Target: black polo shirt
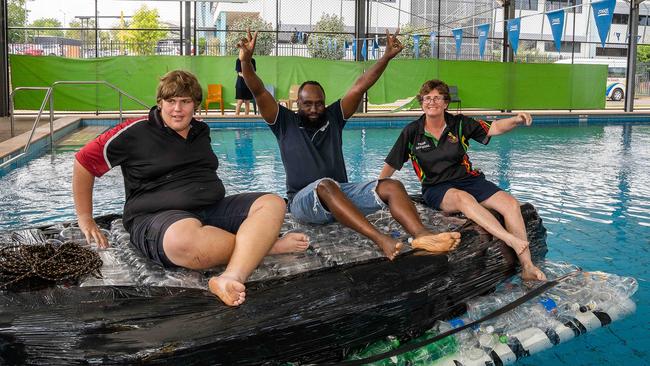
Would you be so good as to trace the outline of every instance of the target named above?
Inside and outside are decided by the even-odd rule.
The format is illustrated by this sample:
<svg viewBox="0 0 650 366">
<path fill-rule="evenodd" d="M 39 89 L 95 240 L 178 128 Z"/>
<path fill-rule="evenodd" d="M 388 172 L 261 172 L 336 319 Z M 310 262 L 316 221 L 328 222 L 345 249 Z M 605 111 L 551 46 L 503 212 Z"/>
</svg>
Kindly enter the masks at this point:
<svg viewBox="0 0 650 366">
<path fill-rule="evenodd" d="M 303 126 L 298 114 L 280 105 L 277 116 L 274 123 L 269 125 L 278 142 L 286 176 L 287 195 L 289 200 L 300 190 L 316 180 L 327 177 L 341 183 L 348 182 L 342 148 L 342 131 L 346 123 L 341 108 L 340 99 L 326 108 L 326 121 L 320 129 L 310 130 Z"/>
<path fill-rule="evenodd" d="M 423 186 L 429 186 L 444 182 L 462 179 L 472 176 L 479 176 L 483 174 L 477 169 L 473 169 L 467 153 L 469 146 L 469 139 L 473 139 L 483 144 L 487 144 L 491 138 L 487 135 L 491 123 L 461 115 L 452 115 L 445 111 L 445 117 L 446 126 L 441 135 L 440 142 L 424 129 L 425 118 L 424 114 L 417 120 L 412 122 L 403 129 L 385 161 L 389 165 L 399 171 L 405 162 L 410 159 L 417 175 Z"/>
<path fill-rule="evenodd" d="M 146 118 L 128 120 L 105 132 L 82 148 L 76 155 L 76 159 L 94 176 L 99 177 L 114 167 L 120 165 L 123 174 L 126 198 L 123 216 L 125 228 L 130 229 L 133 219 L 139 215 L 173 209 L 188 210 L 200 208 L 217 202 L 225 196 L 225 190 L 221 180 L 217 175 L 218 160 L 211 147 L 209 127 L 203 122 L 192 119 L 186 140 L 163 123 L 159 112 L 155 106 Z"/>
</svg>

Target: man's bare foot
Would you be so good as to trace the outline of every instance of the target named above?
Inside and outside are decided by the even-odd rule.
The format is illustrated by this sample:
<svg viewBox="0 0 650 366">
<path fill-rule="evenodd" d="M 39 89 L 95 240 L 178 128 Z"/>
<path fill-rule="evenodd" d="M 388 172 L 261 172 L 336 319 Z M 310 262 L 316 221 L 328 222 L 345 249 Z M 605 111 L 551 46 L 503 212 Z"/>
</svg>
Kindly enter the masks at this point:
<svg viewBox="0 0 650 366">
<path fill-rule="evenodd" d="M 423 249 L 433 253 L 445 253 L 455 249 L 458 245 L 460 243 L 461 237 L 460 233 L 456 232 L 447 232 L 436 234 L 429 231 L 425 231 L 417 235 L 411 244 L 413 248 Z"/>
<path fill-rule="evenodd" d="M 233 306 L 240 306 L 245 300 L 245 285 L 235 278 L 222 274 L 222 275 L 210 278 L 208 284 L 209 290 L 223 301 L 226 305 Z"/>
<path fill-rule="evenodd" d="M 306 234 L 302 233 L 287 233 L 278 239 L 273 246 L 269 252 L 269 254 L 277 254 L 299 252 L 305 251 L 309 246 L 309 238 Z"/>
<path fill-rule="evenodd" d="M 530 263 L 529 265 L 525 266 L 522 265 L 522 271 L 521 275 L 523 280 L 526 281 L 532 281 L 530 280 L 537 281 L 546 281 L 547 279 L 544 273 L 537 267 L 534 264 Z"/>
<path fill-rule="evenodd" d="M 403 246 L 403 243 L 388 236 L 382 235 L 379 240 L 375 241 L 375 242 L 382 250 L 386 256 L 389 260 L 393 260 L 399 253 Z"/>
</svg>

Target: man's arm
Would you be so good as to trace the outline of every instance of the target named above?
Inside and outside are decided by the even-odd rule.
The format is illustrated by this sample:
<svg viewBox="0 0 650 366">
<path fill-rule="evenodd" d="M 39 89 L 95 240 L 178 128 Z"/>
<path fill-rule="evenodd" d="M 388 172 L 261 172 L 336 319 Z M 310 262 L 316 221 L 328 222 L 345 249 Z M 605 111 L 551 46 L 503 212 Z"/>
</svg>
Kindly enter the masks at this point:
<svg viewBox="0 0 650 366">
<path fill-rule="evenodd" d="M 251 60 L 255 47 L 257 36 L 257 30 L 252 37 L 249 29 L 246 38 L 241 40 L 237 45 L 239 49 L 239 60 L 241 61 L 242 75 L 247 86 L 252 93 L 259 108 L 262 118 L 269 124 L 274 124 L 278 112 L 279 106 L 274 98 L 264 87 L 262 80 L 257 76 Z"/>
<path fill-rule="evenodd" d="M 378 80 L 386 68 L 390 60 L 400 53 L 403 48 L 403 46 L 397 38 L 399 31 L 392 35 L 386 30 L 387 43 L 385 51 L 382 57 L 368 70 L 356 80 L 354 84 L 342 99 L 341 103 L 344 119 L 348 119 L 353 115 L 367 90 Z"/>
<path fill-rule="evenodd" d="M 488 136 L 494 136 L 506 133 L 510 131 L 516 127 L 520 125 L 524 125 L 529 126 L 532 124 L 532 116 L 528 113 L 519 113 L 515 116 L 495 121 L 492 123 L 488 132 Z"/>
<path fill-rule="evenodd" d="M 109 245 L 107 238 L 102 233 L 94 221 L 92 214 L 93 207 L 92 200 L 92 195 L 95 177 L 75 159 L 73 171 L 72 187 L 75 207 L 79 227 L 85 236 L 87 242 L 90 243 L 92 238 L 100 248 L 107 248 Z"/>
</svg>

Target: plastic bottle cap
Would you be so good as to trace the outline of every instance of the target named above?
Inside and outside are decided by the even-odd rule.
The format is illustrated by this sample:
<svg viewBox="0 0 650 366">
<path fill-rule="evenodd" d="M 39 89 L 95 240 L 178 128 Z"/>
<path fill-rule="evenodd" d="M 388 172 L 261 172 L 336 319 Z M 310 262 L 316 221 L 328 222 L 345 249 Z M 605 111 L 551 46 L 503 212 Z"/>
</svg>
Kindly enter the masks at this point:
<svg viewBox="0 0 650 366">
<path fill-rule="evenodd" d="M 506 344 L 508 340 L 508 337 L 505 335 L 501 335 L 499 338 L 500 343 Z"/>
<path fill-rule="evenodd" d="M 485 332 L 489 334 L 490 334 L 494 332 L 494 327 L 490 325 L 489 325 L 485 328 Z"/>
</svg>

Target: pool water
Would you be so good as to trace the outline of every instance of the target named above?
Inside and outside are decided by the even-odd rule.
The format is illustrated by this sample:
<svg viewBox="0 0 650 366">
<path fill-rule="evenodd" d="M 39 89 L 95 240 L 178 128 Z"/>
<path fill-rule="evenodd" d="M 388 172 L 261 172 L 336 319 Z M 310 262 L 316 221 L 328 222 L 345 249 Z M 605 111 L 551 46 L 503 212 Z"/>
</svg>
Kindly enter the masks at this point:
<svg viewBox="0 0 650 366">
<path fill-rule="evenodd" d="M 495 137 L 487 147 L 473 142 L 469 153 L 475 167 L 481 168 L 487 177 L 523 202 L 530 202 L 538 209 L 548 230 L 548 258 L 555 261 L 567 261 L 588 270 L 597 270 L 635 277 L 639 282 L 639 289 L 634 298 L 638 306 L 636 314 L 605 328 L 520 361 L 519 365 L 650 365 L 650 287 L 649 283 L 650 249 L 650 126 L 638 124 L 617 124 L 563 127 L 539 126 L 518 129 L 506 135 Z M 63 152 L 36 159 L 0 178 L 0 231 L 74 219 L 74 207 L 71 195 L 71 176 L 73 152 Z M 219 174 L 229 193 L 252 191 L 269 191 L 284 195 L 284 171 L 275 139 L 268 129 L 218 129 L 212 131 L 212 144 L 220 160 Z M 400 128 L 359 128 L 344 130 L 344 150 L 350 181 L 358 181 L 376 178 L 383 164 L 383 159 L 399 134 Z M 123 185 L 120 170 L 115 169 L 95 182 L 95 215 L 121 211 L 123 203 Z M 408 162 L 395 177 L 403 181 L 410 193 L 419 193 L 419 184 Z"/>
</svg>

